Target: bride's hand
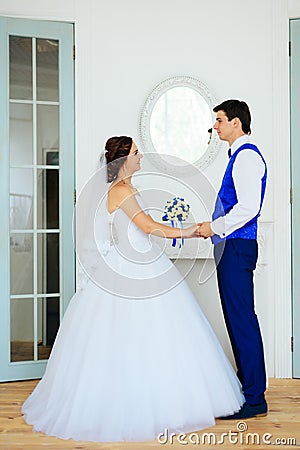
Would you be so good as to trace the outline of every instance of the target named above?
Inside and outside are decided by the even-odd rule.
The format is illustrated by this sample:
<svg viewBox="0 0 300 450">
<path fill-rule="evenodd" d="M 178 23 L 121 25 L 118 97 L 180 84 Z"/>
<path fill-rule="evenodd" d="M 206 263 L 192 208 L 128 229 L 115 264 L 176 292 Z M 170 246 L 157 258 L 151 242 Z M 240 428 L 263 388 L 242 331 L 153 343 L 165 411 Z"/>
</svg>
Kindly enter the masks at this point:
<svg viewBox="0 0 300 450">
<path fill-rule="evenodd" d="M 182 237 L 185 238 L 192 238 L 201 237 L 198 228 L 198 224 L 195 224 L 191 226 L 183 229 L 182 232 Z"/>
</svg>

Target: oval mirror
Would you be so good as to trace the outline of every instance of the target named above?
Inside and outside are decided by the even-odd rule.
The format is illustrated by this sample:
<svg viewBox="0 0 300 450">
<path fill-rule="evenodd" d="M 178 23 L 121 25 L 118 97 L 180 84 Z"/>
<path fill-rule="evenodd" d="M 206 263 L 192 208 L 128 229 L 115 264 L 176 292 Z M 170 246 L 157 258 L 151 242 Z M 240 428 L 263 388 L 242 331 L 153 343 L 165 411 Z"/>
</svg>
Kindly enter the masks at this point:
<svg viewBox="0 0 300 450">
<path fill-rule="evenodd" d="M 217 153 L 219 145 L 218 137 L 211 130 L 214 120 L 212 109 L 217 103 L 204 84 L 194 78 L 182 76 L 167 79 L 158 85 L 147 98 L 140 117 L 140 139 L 144 151 L 154 154 L 153 162 L 159 162 L 160 168 L 172 172 L 187 170 L 190 164 L 194 164 L 199 168 L 203 169 L 210 163 Z M 170 157 L 167 165 L 165 155 L 174 156 L 174 162 L 170 168 Z"/>
</svg>

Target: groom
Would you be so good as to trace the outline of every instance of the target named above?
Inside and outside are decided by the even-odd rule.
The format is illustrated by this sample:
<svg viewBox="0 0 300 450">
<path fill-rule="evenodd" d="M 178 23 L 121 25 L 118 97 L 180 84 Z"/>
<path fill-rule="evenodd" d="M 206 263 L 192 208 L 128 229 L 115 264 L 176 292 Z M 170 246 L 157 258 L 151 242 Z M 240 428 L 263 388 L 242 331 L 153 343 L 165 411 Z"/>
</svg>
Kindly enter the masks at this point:
<svg viewBox="0 0 300 450">
<path fill-rule="evenodd" d="M 249 141 L 251 117 L 249 109 L 245 102 L 237 100 L 226 100 L 212 110 L 216 113 L 216 121 L 214 127 L 221 140 L 227 141 L 230 147 L 228 151 L 229 160 L 215 206 L 211 222 L 203 222 L 199 227 L 199 233 L 203 238 L 211 237 L 214 245 L 214 256 L 217 267 L 217 275 L 219 291 L 225 320 L 237 367 L 237 375 L 241 382 L 245 398 L 245 402 L 240 411 L 223 419 L 244 419 L 252 417 L 267 415 L 267 405 L 264 394 L 266 387 L 266 377 L 263 346 L 258 320 L 255 312 L 254 299 L 253 273 L 255 269 L 258 255 L 257 236 L 257 220 L 260 214 L 265 192 L 267 173 L 266 163 L 258 148 Z"/>
</svg>

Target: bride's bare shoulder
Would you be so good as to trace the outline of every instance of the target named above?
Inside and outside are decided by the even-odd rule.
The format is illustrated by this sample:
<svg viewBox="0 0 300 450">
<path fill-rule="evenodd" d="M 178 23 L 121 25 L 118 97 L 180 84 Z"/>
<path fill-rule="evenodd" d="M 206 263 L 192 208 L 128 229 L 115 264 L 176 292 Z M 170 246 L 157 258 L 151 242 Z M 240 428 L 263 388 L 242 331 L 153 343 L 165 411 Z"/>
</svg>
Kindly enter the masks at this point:
<svg viewBox="0 0 300 450">
<path fill-rule="evenodd" d="M 108 195 L 111 197 L 122 197 L 127 196 L 132 194 L 132 190 L 130 186 L 125 183 L 118 183 L 113 185 L 109 187 Z"/>
<path fill-rule="evenodd" d="M 121 204 L 124 204 L 124 201 L 131 200 L 132 197 L 133 199 L 135 194 L 132 190 L 131 186 L 125 183 L 117 183 L 109 187 L 108 194 L 108 209 L 110 213 L 116 209 L 120 207 Z"/>
</svg>

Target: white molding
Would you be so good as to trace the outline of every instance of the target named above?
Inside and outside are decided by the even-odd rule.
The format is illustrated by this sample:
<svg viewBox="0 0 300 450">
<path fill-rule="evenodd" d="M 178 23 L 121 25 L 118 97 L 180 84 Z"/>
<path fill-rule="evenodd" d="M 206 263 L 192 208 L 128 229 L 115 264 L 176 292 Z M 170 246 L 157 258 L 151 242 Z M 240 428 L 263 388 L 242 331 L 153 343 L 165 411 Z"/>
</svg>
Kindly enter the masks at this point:
<svg viewBox="0 0 300 450">
<path fill-rule="evenodd" d="M 275 358 L 274 365 L 276 378 L 292 378 L 292 355 L 290 345 L 290 341 L 292 333 L 291 306 L 291 230 L 289 197 L 290 183 L 289 106 L 289 76 L 288 43 L 289 39 L 288 6 L 286 0 L 272 0 L 272 76 L 273 103 L 272 107 L 273 123 L 273 139 L 272 146 L 274 157 L 273 161 L 274 197 L 274 352 Z"/>
<path fill-rule="evenodd" d="M 288 0 L 288 10 L 289 18 L 299 18 L 300 16 L 300 5 L 299 0 Z"/>
</svg>

